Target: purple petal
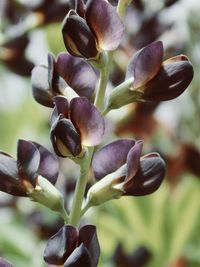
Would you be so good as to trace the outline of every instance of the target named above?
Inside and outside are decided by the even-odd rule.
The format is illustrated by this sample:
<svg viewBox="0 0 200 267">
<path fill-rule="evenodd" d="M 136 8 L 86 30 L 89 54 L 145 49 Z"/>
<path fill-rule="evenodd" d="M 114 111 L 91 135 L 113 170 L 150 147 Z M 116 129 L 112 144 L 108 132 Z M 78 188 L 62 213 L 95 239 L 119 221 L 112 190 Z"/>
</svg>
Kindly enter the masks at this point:
<svg viewBox="0 0 200 267">
<path fill-rule="evenodd" d="M 49 86 L 51 89 L 54 95 L 61 94 L 62 94 L 63 91 L 67 86 L 66 82 L 60 77 L 58 72 L 56 68 L 56 62 L 55 58 L 53 54 L 49 53 L 48 56 L 48 78 Z"/>
<path fill-rule="evenodd" d="M 77 247 L 69 257 L 66 262 L 65 261 L 64 267 L 91 267 L 95 266 L 92 262 L 88 251 L 86 247 L 85 247 L 83 243 L 78 247 Z"/>
<path fill-rule="evenodd" d="M 60 96 L 58 96 L 54 98 L 54 100 L 55 106 L 52 113 L 51 118 L 50 124 L 53 125 L 60 115 L 62 115 L 62 118 L 68 118 L 69 116 L 69 103 L 66 97 Z"/>
<path fill-rule="evenodd" d="M 103 0 L 89 0 L 86 5 L 86 19 L 88 24 L 95 34 L 96 35 L 99 47 L 104 50 L 115 50 L 119 45 L 121 41 L 124 29 L 124 27 L 119 16 L 118 15 L 115 8 L 107 1 Z"/>
<path fill-rule="evenodd" d="M 76 247 L 78 237 L 77 235 L 77 231 L 74 227 L 69 225 L 65 225 L 52 237 L 47 241 L 47 244 L 44 253 L 44 259 L 48 264 L 57 265 L 63 265 L 68 257 L 73 252 Z"/>
<path fill-rule="evenodd" d="M 60 150 L 66 151 L 65 150 L 70 152 L 73 156 L 75 156 L 79 155 L 82 149 L 80 136 L 79 134 L 71 122 L 67 119 L 58 119 L 54 124 L 52 127 L 51 132 L 51 138 L 54 149 L 57 155 L 63 157 L 68 156 Z M 58 142 L 61 142 L 63 149 L 60 148 Z"/>
<path fill-rule="evenodd" d="M 92 166 L 96 179 L 98 180 L 102 178 L 108 174 L 113 172 L 117 170 L 119 168 L 126 163 L 128 153 L 130 150 L 135 144 L 135 140 L 123 139 L 121 139 L 113 142 L 105 146 L 95 153 L 92 162 Z"/>
<path fill-rule="evenodd" d="M 90 103 L 87 98 L 83 97 L 78 97 L 80 98 L 73 98 L 70 104 L 71 110 L 70 116 L 72 121 L 76 128 L 77 129 L 79 130 L 81 137 L 82 144 L 86 146 L 93 146 L 98 145 L 101 141 L 104 133 L 105 127 L 103 118 L 100 113 L 93 104 Z"/>
<path fill-rule="evenodd" d="M 89 58 L 97 58 L 95 57 L 99 54 L 98 53 L 96 46 L 96 40 L 94 35 L 91 30 L 88 26 L 86 22 L 82 17 L 78 16 L 75 11 L 71 10 L 65 18 L 63 22 L 62 32 L 65 45 L 65 46 L 69 53 L 73 55 L 73 56 Z"/>
<path fill-rule="evenodd" d="M 97 83 L 97 77 L 95 72 L 91 66 L 85 61 L 82 59 L 74 57 L 66 53 L 60 53 L 58 57 L 56 65 L 57 70 L 60 76 L 66 81 L 68 85 L 72 88 L 81 96 L 83 96 L 90 97 L 91 95 L 94 91 L 96 87 Z"/>
<path fill-rule="evenodd" d="M 142 86 L 148 82 L 154 77 L 156 76 L 160 69 L 162 64 L 163 56 L 163 46 L 162 42 L 158 41 L 153 43 L 152 43 L 137 52 L 132 59 L 129 64 L 126 75 L 126 79 L 133 77 L 134 77 L 133 89 L 137 88 Z"/>
<path fill-rule="evenodd" d="M 54 95 L 49 86 L 48 77 L 48 68 L 45 66 L 39 65 L 41 66 L 37 66 L 32 70 L 32 74 L 31 79 L 33 96 L 37 102 L 41 104 L 42 105 L 49 107 L 54 107 L 53 100 Z"/>
<path fill-rule="evenodd" d="M 19 196 L 26 196 L 26 191 L 25 187 L 21 184 L 19 178 L 18 180 L 18 175 L 17 162 L 13 158 L 8 155 L 4 153 L 0 153 L 0 191 L 2 191 L 12 195 Z"/>
<path fill-rule="evenodd" d="M 143 141 L 139 140 L 141 141 L 137 141 L 133 147 L 131 149 L 128 154 L 127 159 L 127 172 L 125 180 L 125 182 L 127 182 L 134 177 L 137 172 L 140 163 L 140 159 L 143 145 Z"/>
<path fill-rule="evenodd" d="M 58 160 L 55 155 L 54 155 L 48 150 L 46 148 L 35 142 L 32 143 L 38 148 L 40 155 L 40 162 L 38 171 L 39 175 L 43 176 L 44 177 L 49 180 L 52 184 L 54 184 L 56 183 L 59 172 L 59 165 Z"/>
<path fill-rule="evenodd" d="M 177 97 L 184 92 L 184 91 L 189 85 L 192 80 L 193 76 L 193 69 L 192 65 L 186 58 L 186 57 L 181 56 L 182 60 L 178 61 L 178 57 L 166 61 L 157 75 L 148 83 L 147 83 L 145 87 L 143 99 L 149 101 L 164 101 L 176 98 Z"/>
<path fill-rule="evenodd" d="M 93 266 L 97 266 L 98 264 L 100 253 L 100 248 L 96 231 L 96 227 L 93 225 L 84 225 L 79 231 L 79 244 L 83 243 L 86 248 L 87 248 L 93 263 Z"/>
<path fill-rule="evenodd" d="M 65 118 L 68 118 L 69 116 L 69 103 L 67 99 L 67 98 L 60 96 L 56 97 L 55 98 L 55 107 L 57 111 L 58 116 L 59 114 L 63 114 Z"/>
<path fill-rule="evenodd" d="M 24 180 L 28 180 L 34 187 L 36 185 L 36 181 L 38 176 L 38 172 L 40 161 L 40 154 L 38 150 L 34 144 L 28 141 L 23 140 L 19 140 L 18 142 L 17 155 L 17 162 L 19 173 L 19 178 Z"/>
<path fill-rule="evenodd" d="M 143 158 L 140 163 L 140 167 L 134 178 L 130 182 L 125 185 L 125 191 L 126 191 L 125 195 L 139 196 L 144 195 L 150 194 L 154 192 L 158 189 L 162 182 L 165 176 L 166 169 L 164 160 L 161 157 L 157 156 L 156 158 L 155 153 L 153 157 L 149 155 L 147 157 L 143 157 Z"/>
</svg>

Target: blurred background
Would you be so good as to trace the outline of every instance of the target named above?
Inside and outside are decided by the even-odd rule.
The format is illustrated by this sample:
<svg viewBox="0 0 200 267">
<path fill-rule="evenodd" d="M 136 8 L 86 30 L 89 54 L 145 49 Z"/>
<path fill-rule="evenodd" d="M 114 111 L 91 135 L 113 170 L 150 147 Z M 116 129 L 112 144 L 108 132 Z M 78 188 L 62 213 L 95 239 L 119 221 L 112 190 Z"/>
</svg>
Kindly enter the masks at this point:
<svg viewBox="0 0 200 267">
<path fill-rule="evenodd" d="M 192 83 L 182 96 L 174 100 L 161 103 L 139 104 L 131 104 L 117 111 L 112 111 L 106 118 L 106 133 L 104 142 L 123 137 L 141 139 L 145 140 L 145 152 L 158 151 L 167 162 L 168 168 L 166 180 L 159 190 L 152 195 L 144 197 L 126 198 L 110 202 L 88 212 L 84 222 L 96 223 L 102 252 L 99 267 L 200 267 L 200 93 L 199 89 L 200 83 L 200 22 L 199 18 L 200 10 L 200 0 L 133 0 L 129 7 L 125 19 L 126 32 L 122 44 L 114 55 L 114 60 L 109 85 L 110 90 L 124 80 L 125 73 L 130 57 L 139 49 L 156 40 L 162 40 L 165 48 L 165 59 L 180 54 L 187 54 L 194 67 L 194 78 Z M 31 69 L 38 64 L 47 65 L 47 53 L 51 52 L 56 55 L 60 52 L 65 50 L 61 34 L 61 23 L 70 8 L 74 8 L 74 1 L 60 0 L 0 0 L 0 150 L 16 156 L 16 144 L 18 139 L 24 139 L 36 141 L 46 146 L 51 150 L 49 135 L 49 119 L 51 110 L 36 103 L 32 96 L 31 81 Z M 43 267 L 43 250 L 47 239 L 57 232 L 63 223 L 56 214 L 24 198 L 14 198 L 0 191 L 0 256 L 9 260 L 17 267 Z M 77 170 L 71 160 L 60 160 L 61 173 L 57 186 L 65 195 L 66 205 L 70 205 L 71 199 L 77 175 Z M 109 1 L 115 6 L 118 1 Z"/>
</svg>

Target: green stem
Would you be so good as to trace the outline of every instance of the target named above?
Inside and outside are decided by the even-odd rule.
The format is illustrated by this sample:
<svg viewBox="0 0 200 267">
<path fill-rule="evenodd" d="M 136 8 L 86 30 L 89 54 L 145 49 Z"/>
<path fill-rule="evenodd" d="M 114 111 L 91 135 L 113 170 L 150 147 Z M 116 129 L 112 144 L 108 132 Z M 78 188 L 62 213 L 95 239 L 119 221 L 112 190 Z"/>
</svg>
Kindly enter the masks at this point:
<svg viewBox="0 0 200 267">
<path fill-rule="evenodd" d="M 72 207 L 69 220 L 69 224 L 70 224 L 76 227 L 78 226 L 80 221 L 81 215 L 81 209 L 84 196 L 85 190 L 87 183 L 87 179 L 90 168 L 91 159 L 92 157 L 94 148 L 89 148 L 88 151 L 88 155 L 86 159 L 81 166 L 81 171 L 80 176 L 77 182 L 73 200 Z"/>
<path fill-rule="evenodd" d="M 131 2 L 133 0 L 119 0 L 117 8 L 117 12 L 120 17 L 123 18 L 125 14 L 126 10 L 128 6 Z"/>
<path fill-rule="evenodd" d="M 100 78 L 97 92 L 94 104 L 99 110 L 102 110 L 104 105 L 104 99 L 107 83 L 108 83 L 109 73 L 107 65 L 105 67 L 100 70 Z M 110 65 L 109 63 L 108 65 Z"/>
</svg>

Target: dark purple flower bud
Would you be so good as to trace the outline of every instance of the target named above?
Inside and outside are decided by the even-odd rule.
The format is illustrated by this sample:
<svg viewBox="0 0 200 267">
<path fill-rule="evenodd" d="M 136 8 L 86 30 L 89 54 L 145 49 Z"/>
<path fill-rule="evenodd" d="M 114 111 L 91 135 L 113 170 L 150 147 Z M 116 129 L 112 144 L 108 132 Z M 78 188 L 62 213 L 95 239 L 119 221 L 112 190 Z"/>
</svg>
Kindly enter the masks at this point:
<svg viewBox="0 0 200 267">
<path fill-rule="evenodd" d="M 41 65 L 35 67 L 32 72 L 32 85 L 33 95 L 36 101 L 45 106 L 50 107 L 54 107 L 54 97 L 58 95 L 64 95 L 68 96 L 72 92 L 71 87 L 74 91 L 75 95 L 85 96 L 89 98 L 93 93 L 96 87 L 97 81 L 97 77 L 95 72 L 91 66 L 86 62 L 80 58 L 76 58 L 66 53 L 60 53 L 57 58 L 57 59 L 51 54 L 48 55 L 48 67 Z"/>
<path fill-rule="evenodd" d="M 94 58 L 98 57 L 98 51 L 96 47 L 96 42 L 95 37 L 84 19 L 78 15 L 75 11 L 71 10 L 68 14 L 63 22 L 62 32 L 65 45 L 68 52 L 74 56 L 88 58 Z"/>
<path fill-rule="evenodd" d="M 130 89 L 132 92 L 136 90 L 142 92 L 141 96 L 139 100 L 144 101 L 163 101 L 175 98 L 179 96 L 187 88 L 191 81 L 193 77 L 193 68 L 187 57 L 184 55 L 179 55 L 162 62 L 163 54 L 163 47 L 162 42 L 158 41 L 149 45 L 138 51 L 130 62 L 127 71 L 126 78 L 134 77 L 134 81 Z"/>
<path fill-rule="evenodd" d="M 158 41 L 145 47 L 137 52 L 129 63 L 127 70 L 125 82 L 116 87 L 109 95 L 107 110 L 114 109 L 133 102 L 156 101 L 166 101 L 177 97 L 184 92 L 184 91 L 189 85 L 193 77 L 193 68 L 187 57 L 184 55 L 175 56 L 163 62 L 163 47 L 162 42 Z"/>
<path fill-rule="evenodd" d="M 51 132 L 51 137 L 52 143 L 56 153 L 60 156 L 64 156 L 71 155 L 76 156 L 80 154 L 82 150 L 81 142 L 81 138 L 75 127 L 73 125 L 71 121 L 65 118 L 60 117 L 56 123 L 52 125 Z"/>
<path fill-rule="evenodd" d="M 0 267 L 14 267 L 14 265 L 13 265 L 7 261 L 2 258 L 0 258 Z"/>
<path fill-rule="evenodd" d="M 78 0 L 76 4 L 76 10 L 71 10 L 67 15 L 63 22 L 62 32 L 65 45 L 68 51 L 73 55 L 79 57 L 83 57 L 89 59 L 98 59 L 99 53 L 103 50 L 112 50 L 116 49 L 119 45 L 122 38 L 124 28 L 122 23 L 115 9 L 108 1 L 104 0 L 99 0 L 87 1 L 85 6 L 82 0 Z"/>
<path fill-rule="evenodd" d="M 23 140 L 19 140 L 18 143 L 17 156 L 17 160 L 13 159 L 10 155 L 2 152 L 0 154 L 0 190 L 12 195 L 21 196 L 28 196 L 34 189 L 38 184 L 38 177 L 41 176 L 47 179 L 50 183 L 55 184 L 58 174 L 58 162 L 55 156 L 42 146 L 34 142 L 27 141 Z"/>
<path fill-rule="evenodd" d="M 165 164 L 162 158 L 156 153 L 151 153 L 141 157 L 143 143 L 144 142 L 126 139 L 124 140 L 119 140 L 105 146 L 95 153 L 93 158 L 92 165 L 95 177 L 100 180 L 89 189 L 87 199 L 88 205 L 98 205 L 111 199 L 126 195 L 135 196 L 140 196 L 150 194 L 157 190 L 161 184 L 165 176 Z"/>
<path fill-rule="evenodd" d="M 75 157 L 78 156 L 82 156 L 84 152 L 84 146 L 93 146 L 97 145 L 101 142 L 104 131 L 104 121 L 100 113 L 93 104 L 92 104 L 84 97 L 73 98 L 69 104 L 68 100 L 64 97 L 55 97 L 55 107 L 52 114 L 51 127 L 51 138 L 54 149 L 58 156 L 64 157 L 69 156 Z"/>
<path fill-rule="evenodd" d="M 96 232 L 96 227 L 92 225 L 86 225 L 78 229 L 70 225 L 65 225 L 52 237 L 48 241 L 44 253 L 44 259 L 48 264 L 53 265 L 61 265 L 65 267 L 97 267 L 100 253 L 100 249 Z"/>
<path fill-rule="evenodd" d="M 131 176 L 129 179 L 125 178 L 125 191 L 126 191 L 125 195 L 131 195 L 138 196 L 150 194 L 157 190 L 162 182 L 165 176 L 165 164 L 158 154 L 154 153 L 156 154 L 151 153 L 151 154 L 145 156 L 141 158 L 139 167 L 138 168 L 137 172 L 134 177 L 134 180 Z M 129 156 L 132 158 L 133 160 L 133 156 Z"/>
<path fill-rule="evenodd" d="M 21 196 L 28 197 L 32 200 L 41 204 L 47 207 L 52 210 L 59 212 L 63 210 L 64 201 L 62 196 L 59 192 L 54 185 L 57 179 L 58 175 L 58 161 L 56 157 L 45 148 L 37 143 L 23 140 L 19 140 L 18 142 L 17 161 L 12 158 L 7 154 L 3 153 L 0 153 L 0 190 L 15 196 Z"/>
</svg>

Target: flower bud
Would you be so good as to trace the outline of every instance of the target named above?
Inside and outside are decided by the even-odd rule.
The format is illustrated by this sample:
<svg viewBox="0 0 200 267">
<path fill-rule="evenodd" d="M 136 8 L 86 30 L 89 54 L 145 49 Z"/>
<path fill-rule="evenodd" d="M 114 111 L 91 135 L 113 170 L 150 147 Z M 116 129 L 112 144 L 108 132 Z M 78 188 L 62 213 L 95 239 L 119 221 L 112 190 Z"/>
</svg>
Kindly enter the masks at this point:
<svg viewBox="0 0 200 267">
<path fill-rule="evenodd" d="M 59 96 L 60 97 L 55 97 L 55 106 L 52 114 L 51 127 L 51 140 L 55 151 L 58 156 L 64 157 L 69 156 L 73 158 L 76 157 L 80 157 L 84 156 L 86 149 L 85 147 L 93 146 L 99 144 L 102 139 L 104 132 L 104 121 L 100 113 L 95 106 L 90 103 L 85 97 L 78 97 L 74 98 L 69 102 L 67 98 Z"/>
<path fill-rule="evenodd" d="M 92 60 L 92 64 L 98 65 L 102 66 L 102 57 L 100 56 L 103 51 L 112 51 L 116 49 L 119 45 L 121 41 L 124 29 L 122 22 L 115 9 L 108 1 L 104 0 L 97 0 L 87 1 L 86 5 L 82 0 L 76 2 L 76 10 L 72 10 L 68 13 L 63 22 L 62 32 L 65 45 L 68 52 L 77 57 L 83 57 L 87 59 Z"/>
<path fill-rule="evenodd" d="M 95 37 L 88 26 L 85 20 L 76 13 L 75 11 L 71 10 L 67 15 L 63 22 L 62 32 L 65 45 L 67 49 L 72 55 L 80 57 L 90 58 L 94 58 L 98 57 L 98 51 L 96 47 L 96 42 Z"/>
<path fill-rule="evenodd" d="M 141 156 L 143 141 L 139 140 L 137 141 L 129 139 L 121 139 L 123 140 L 118 140 L 111 143 L 102 148 L 93 155 L 92 166 L 95 177 L 99 181 L 90 188 L 88 192 L 85 206 L 83 210 L 87 209 L 91 206 L 99 205 L 109 200 L 121 197 L 122 196 L 141 196 L 150 194 L 156 191 L 161 184 L 165 176 L 165 164 L 162 158 L 156 153 L 145 154 L 142 158 Z M 120 151 L 120 153 L 116 152 Z"/>
<path fill-rule="evenodd" d="M 100 248 L 96 231 L 96 227 L 92 225 L 86 225 L 78 229 L 71 225 L 64 225 L 57 233 L 48 240 L 44 253 L 44 259 L 48 266 L 57 266 L 74 267 L 72 266 L 81 267 L 97 267 L 99 259 L 100 252 Z"/>
<path fill-rule="evenodd" d="M 133 102 L 157 101 L 165 101 L 176 98 L 184 92 L 192 80 L 193 76 L 193 66 L 185 55 L 179 55 L 162 62 L 163 54 L 163 44 L 159 41 L 151 44 L 138 51 L 131 60 L 127 68 L 126 79 L 122 84 L 113 89 L 108 98 L 106 113 L 112 109 L 116 109 Z"/>
</svg>

